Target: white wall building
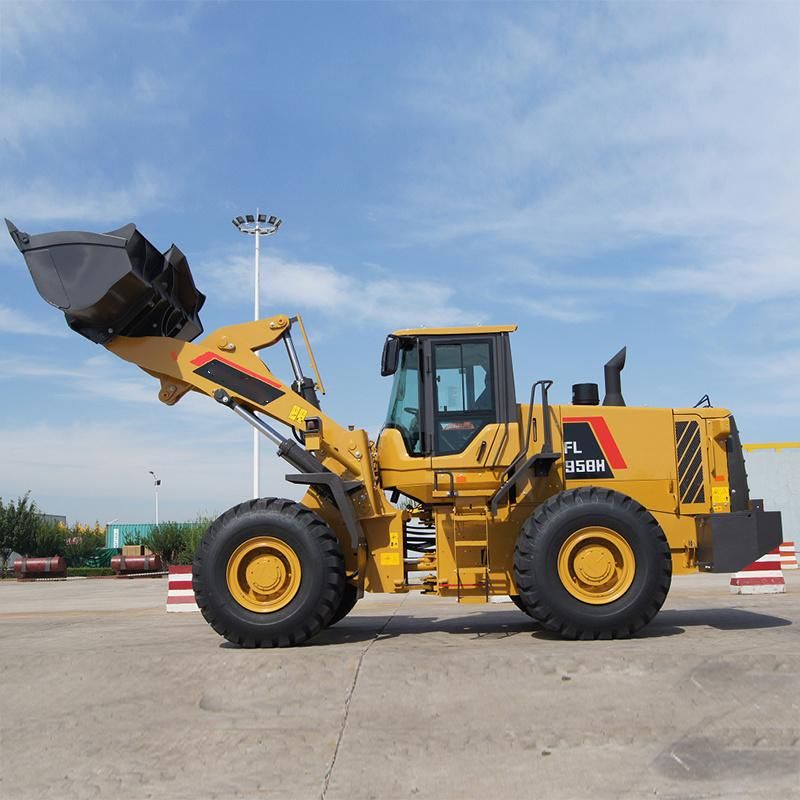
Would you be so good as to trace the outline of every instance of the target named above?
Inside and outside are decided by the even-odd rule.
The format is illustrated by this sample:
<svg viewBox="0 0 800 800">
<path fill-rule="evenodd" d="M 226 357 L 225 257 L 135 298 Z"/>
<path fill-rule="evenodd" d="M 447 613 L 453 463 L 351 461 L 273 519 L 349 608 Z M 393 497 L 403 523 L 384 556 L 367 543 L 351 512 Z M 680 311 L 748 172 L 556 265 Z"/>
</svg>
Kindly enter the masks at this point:
<svg viewBox="0 0 800 800">
<path fill-rule="evenodd" d="M 784 443 L 744 444 L 745 459 L 751 498 L 764 498 L 765 510 L 777 510 L 782 512 L 784 541 L 794 541 L 796 550 L 800 544 L 800 442 Z"/>
</svg>

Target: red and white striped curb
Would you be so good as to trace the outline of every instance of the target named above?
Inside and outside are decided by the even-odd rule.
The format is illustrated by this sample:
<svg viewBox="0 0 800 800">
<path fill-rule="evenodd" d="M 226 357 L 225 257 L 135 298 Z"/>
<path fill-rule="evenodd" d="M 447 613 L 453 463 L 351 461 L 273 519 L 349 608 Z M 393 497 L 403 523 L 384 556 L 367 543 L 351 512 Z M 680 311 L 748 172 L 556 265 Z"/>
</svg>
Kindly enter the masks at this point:
<svg viewBox="0 0 800 800">
<path fill-rule="evenodd" d="M 781 567 L 780 547 L 777 547 L 732 576 L 730 581 L 731 591 L 738 594 L 785 593 L 785 582 Z"/>
<path fill-rule="evenodd" d="M 795 542 L 784 542 L 779 546 L 781 565 L 782 570 L 794 570 L 798 569 L 797 553 L 796 551 Z"/>
<path fill-rule="evenodd" d="M 192 568 L 189 564 L 185 566 L 169 566 L 168 591 L 166 605 L 167 612 L 184 612 L 199 611 L 192 586 Z"/>
</svg>

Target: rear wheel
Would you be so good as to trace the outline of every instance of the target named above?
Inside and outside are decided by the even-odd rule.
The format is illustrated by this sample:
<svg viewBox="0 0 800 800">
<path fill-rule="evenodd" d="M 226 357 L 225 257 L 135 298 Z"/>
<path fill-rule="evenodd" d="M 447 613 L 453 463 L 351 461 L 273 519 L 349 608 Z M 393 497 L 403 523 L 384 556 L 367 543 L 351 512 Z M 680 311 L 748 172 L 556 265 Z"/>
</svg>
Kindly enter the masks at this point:
<svg viewBox="0 0 800 800">
<path fill-rule="evenodd" d="M 671 556 L 665 535 L 653 516 L 641 505 L 629 497 L 607 489 L 584 487 L 559 493 L 540 506 L 523 526 L 515 553 L 515 579 L 522 608 L 546 629 L 573 639 L 619 638 L 629 636 L 649 622 L 663 605 L 671 582 Z"/>
<path fill-rule="evenodd" d="M 344 562 L 338 541 L 328 526 L 312 511 L 292 501 L 273 498 L 263 498 L 238 505 L 225 513 L 212 524 L 198 548 L 193 564 L 193 586 L 198 604 L 205 618 L 216 631 L 230 641 L 245 647 L 274 647 L 301 644 L 327 626 L 341 604 L 344 591 Z"/>
</svg>

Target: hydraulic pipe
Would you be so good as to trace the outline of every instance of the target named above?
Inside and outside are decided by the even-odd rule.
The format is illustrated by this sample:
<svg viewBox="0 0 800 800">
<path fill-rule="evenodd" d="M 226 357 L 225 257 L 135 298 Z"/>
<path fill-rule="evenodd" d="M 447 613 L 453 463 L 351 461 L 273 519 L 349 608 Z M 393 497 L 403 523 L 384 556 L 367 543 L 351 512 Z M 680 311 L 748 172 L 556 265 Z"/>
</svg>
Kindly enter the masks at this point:
<svg viewBox="0 0 800 800">
<path fill-rule="evenodd" d="M 296 469 L 304 473 L 314 473 L 331 472 L 318 459 L 301 446 L 289 439 L 282 436 L 279 432 L 248 409 L 237 403 L 221 389 L 216 391 L 214 397 L 220 403 L 230 408 L 256 430 L 264 435 L 278 446 L 277 454 L 289 463 Z"/>
<path fill-rule="evenodd" d="M 292 340 L 289 330 L 287 330 L 282 337 L 287 351 L 288 357 L 296 380 L 299 384 L 303 381 L 304 377 L 297 353 Z"/>
</svg>

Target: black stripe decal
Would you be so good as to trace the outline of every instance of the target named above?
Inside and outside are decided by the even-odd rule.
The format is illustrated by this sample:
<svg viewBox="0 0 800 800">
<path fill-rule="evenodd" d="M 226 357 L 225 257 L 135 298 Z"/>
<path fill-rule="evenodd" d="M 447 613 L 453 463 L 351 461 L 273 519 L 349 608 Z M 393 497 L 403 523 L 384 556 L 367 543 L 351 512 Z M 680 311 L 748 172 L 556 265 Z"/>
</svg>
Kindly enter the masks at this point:
<svg viewBox="0 0 800 800">
<path fill-rule="evenodd" d="M 283 395 L 284 392 L 227 364 L 215 359 L 193 371 L 198 375 L 205 378 L 250 400 L 259 405 L 265 405 Z"/>
<path fill-rule="evenodd" d="M 685 495 L 689 487 L 702 464 L 702 457 L 699 448 L 692 454 L 692 460 L 685 464 L 680 466 L 681 484 L 681 494 Z"/>
<path fill-rule="evenodd" d="M 676 441 L 679 460 L 681 458 L 686 449 L 688 442 L 685 438 L 685 434 L 688 428 L 689 422 L 676 422 Z"/>
<path fill-rule="evenodd" d="M 681 504 L 705 503 L 704 474 L 702 464 L 702 454 L 700 429 L 698 421 L 681 421 L 675 423 L 676 450 L 678 465 L 678 474 Z"/>
</svg>

